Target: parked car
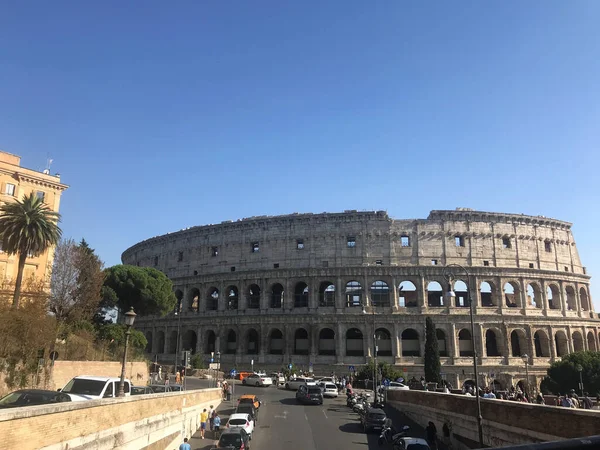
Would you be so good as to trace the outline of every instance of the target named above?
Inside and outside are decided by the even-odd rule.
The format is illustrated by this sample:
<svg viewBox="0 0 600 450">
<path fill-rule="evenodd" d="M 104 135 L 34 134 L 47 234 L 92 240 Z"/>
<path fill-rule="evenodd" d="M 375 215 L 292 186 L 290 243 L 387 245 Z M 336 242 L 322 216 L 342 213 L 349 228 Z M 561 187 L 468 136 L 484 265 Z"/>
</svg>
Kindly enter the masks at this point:
<svg viewBox="0 0 600 450">
<path fill-rule="evenodd" d="M 338 396 L 338 388 L 334 383 L 330 382 L 322 382 L 317 385 L 321 388 L 324 397 L 333 398 L 339 397 Z"/>
<path fill-rule="evenodd" d="M 230 416 L 226 426 L 227 429 L 236 428 L 241 428 L 245 430 L 248 435 L 250 440 L 252 439 L 252 435 L 254 430 L 254 421 L 252 417 L 248 414 L 244 413 L 235 413 Z"/>
<path fill-rule="evenodd" d="M 296 395 L 296 399 L 298 403 L 315 404 L 323 405 L 323 394 L 320 387 L 307 385 L 303 385 L 298 388 Z"/>
<path fill-rule="evenodd" d="M 0 409 L 50 404 L 66 402 L 71 402 L 71 399 L 69 395 L 56 391 L 33 389 L 21 389 L 8 394 L 0 399 Z"/>
<path fill-rule="evenodd" d="M 68 382 L 59 392 L 69 395 L 72 401 L 83 401 L 106 398 L 113 398 L 118 396 L 120 379 L 116 377 L 100 377 L 83 375 L 75 377 Z M 124 392 L 125 396 L 130 396 L 131 387 L 131 383 L 127 378 L 124 382 Z"/>
<path fill-rule="evenodd" d="M 239 397 L 238 401 L 238 405 L 244 403 L 249 403 L 253 404 L 256 409 L 259 409 L 261 405 L 261 402 L 256 395 L 250 394 L 246 394 Z"/>
<path fill-rule="evenodd" d="M 266 386 L 270 386 L 273 384 L 273 380 L 269 377 L 263 376 L 261 376 L 257 374 L 254 374 L 244 378 L 242 382 L 243 385 Z"/>
<path fill-rule="evenodd" d="M 258 422 L 258 409 L 251 403 L 239 403 L 235 411 L 235 414 L 246 414 L 250 415 L 250 416 L 254 422 L 255 426 Z"/>
<path fill-rule="evenodd" d="M 177 392 L 184 391 L 184 389 L 183 385 L 177 384 L 170 384 L 169 387 L 171 392 Z"/>
<path fill-rule="evenodd" d="M 171 388 L 169 385 L 159 384 L 153 384 L 148 386 L 154 393 L 162 393 L 171 392 Z"/>
<path fill-rule="evenodd" d="M 225 428 L 219 439 L 219 443 L 217 444 L 217 448 L 233 448 L 236 450 L 250 450 L 250 436 L 241 428 Z"/>
<path fill-rule="evenodd" d="M 270 376 L 275 384 L 278 385 L 284 385 L 286 382 L 285 378 L 282 373 L 271 373 Z"/>
<path fill-rule="evenodd" d="M 313 378 L 303 377 L 298 377 L 295 379 L 291 379 L 287 381 L 285 387 L 289 390 L 297 390 L 300 386 L 305 385 L 316 385 L 315 381 Z"/>
<path fill-rule="evenodd" d="M 390 381 L 389 386 L 384 386 L 384 389 L 387 390 L 410 390 L 409 386 L 399 382 L 391 382 Z"/>
<path fill-rule="evenodd" d="M 371 408 L 366 410 L 365 414 L 361 414 L 361 424 L 362 422 L 364 432 L 367 433 L 372 430 L 381 430 L 386 423 L 386 413 L 381 409 L 375 408 Z"/>
<path fill-rule="evenodd" d="M 332 377 L 322 377 L 324 378 L 317 379 L 316 381 L 317 385 L 319 383 L 323 383 L 325 382 L 330 383 L 334 383 L 334 381 Z"/>
<path fill-rule="evenodd" d="M 137 395 L 150 394 L 154 393 L 150 386 L 132 386 L 131 389 L 131 395 Z"/>
<path fill-rule="evenodd" d="M 412 437 L 400 437 L 397 442 L 397 447 L 406 450 L 430 450 L 430 447 L 425 439 Z"/>
</svg>

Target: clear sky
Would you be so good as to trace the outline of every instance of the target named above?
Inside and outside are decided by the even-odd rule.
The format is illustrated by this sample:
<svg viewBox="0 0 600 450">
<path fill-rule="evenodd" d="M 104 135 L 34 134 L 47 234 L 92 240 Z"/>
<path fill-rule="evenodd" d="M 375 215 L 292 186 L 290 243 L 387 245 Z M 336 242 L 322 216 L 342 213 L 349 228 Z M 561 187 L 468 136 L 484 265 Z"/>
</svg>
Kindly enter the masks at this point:
<svg viewBox="0 0 600 450">
<path fill-rule="evenodd" d="M 61 200 L 65 236 L 87 239 L 109 266 L 120 262 L 121 251 L 140 240 L 186 227 L 255 215 L 371 209 L 384 209 L 396 218 L 425 218 L 430 210 L 460 207 L 554 217 L 571 222 L 582 259 L 592 275 L 600 278 L 598 227 L 600 116 L 600 1 L 526 1 L 248 1 L 131 2 L 107 1 L 3 2 L 0 12 L 0 149 L 22 156 L 22 165 L 42 170 L 48 154 L 55 160 L 52 167 L 70 187 Z M 595 283 L 591 293 L 600 311 L 600 283 Z"/>
</svg>

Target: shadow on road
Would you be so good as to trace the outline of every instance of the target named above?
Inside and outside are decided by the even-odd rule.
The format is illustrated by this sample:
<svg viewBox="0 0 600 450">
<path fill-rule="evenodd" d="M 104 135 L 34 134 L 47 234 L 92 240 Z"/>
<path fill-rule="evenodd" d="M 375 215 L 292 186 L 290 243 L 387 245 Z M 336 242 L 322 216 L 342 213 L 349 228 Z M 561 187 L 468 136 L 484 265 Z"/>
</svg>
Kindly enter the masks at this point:
<svg viewBox="0 0 600 450">
<path fill-rule="evenodd" d="M 278 402 L 285 405 L 294 405 L 298 404 L 296 398 L 286 398 L 278 400 L 280 401 Z"/>
<path fill-rule="evenodd" d="M 339 425 L 339 430 L 346 433 L 364 434 L 363 426 L 359 423 L 347 423 L 340 426 Z"/>
</svg>

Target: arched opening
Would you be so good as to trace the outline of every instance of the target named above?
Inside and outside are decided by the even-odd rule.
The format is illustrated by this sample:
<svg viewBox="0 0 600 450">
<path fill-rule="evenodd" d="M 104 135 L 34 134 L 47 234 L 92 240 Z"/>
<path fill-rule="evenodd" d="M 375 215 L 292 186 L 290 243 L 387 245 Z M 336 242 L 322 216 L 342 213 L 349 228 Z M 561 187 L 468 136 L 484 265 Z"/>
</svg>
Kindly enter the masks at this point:
<svg viewBox="0 0 600 450">
<path fill-rule="evenodd" d="M 511 353 L 513 357 L 518 357 L 522 356 L 527 353 L 527 343 L 525 334 L 523 330 L 513 330 L 510 335 L 511 343 Z"/>
<path fill-rule="evenodd" d="M 175 296 L 177 300 L 175 308 L 175 312 L 181 312 L 184 306 L 183 303 L 183 299 L 184 295 L 182 291 L 178 289 L 175 292 Z"/>
<path fill-rule="evenodd" d="M 496 332 L 492 329 L 488 329 L 485 334 L 486 348 L 486 356 L 491 357 L 501 356 L 499 349 L 499 346 L 497 340 Z"/>
<path fill-rule="evenodd" d="M 294 294 L 294 308 L 304 308 L 308 307 L 309 301 L 309 289 L 307 284 L 303 282 L 298 282 L 295 287 Z"/>
<path fill-rule="evenodd" d="M 534 334 L 535 357 L 550 357 L 549 343 L 549 339 L 547 334 L 542 330 L 537 330 Z"/>
<path fill-rule="evenodd" d="M 491 384 L 492 389 L 495 393 L 497 391 L 501 391 L 504 389 L 502 383 L 496 379 L 494 379 Z"/>
<path fill-rule="evenodd" d="M 597 347 L 596 342 L 594 337 L 594 333 L 590 331 L 587 336 L 588 346 L 588 350 L 591 351 L 595 352 L 597 351 Z"/>
<path fill-rule="evenodd" d="M 549 309 L 559 309 L 561 308 L 560 303 L 560 291 L 557 285 L 552 284 L 547 287 L 547 296 Z"/>
<path fill-rule="evenodd" d="M 572 311 L 576 311 L 577 307 L 576 306 L 576 297 L 574 288 L 571 286 L 567 286 L 565 289 L 567 306 L 567 310 Z"/>
<path fill-rule="evenodd" d="M 572 333 L 573 345 L 574 352 L 577 352 L 584 351 L 584 345 L 583 338 L 580 332 L 576 331 Z"/>
<path fill-rule="evenodd" d="M 219 290 L 215 287 L 211 287 L 208 292 L 207 303 L 207 310 L 210 311 L 214 311 L 218 310 L 219 294 Z"/>
<path fill-rule="evenodd" d="M 472 340 L 471 333 L 468 329 L 463 329 L 458 332 L 459 348 L 459 355 L 462 357 L 472 357 L 474 353 L 473 350 L 473 344 Z"/>
<path fill-rule="evenodd" d="M 504 291 L 505 303 L 507 307 L 512 308 L 516 308 L 520 306 L 520 291 L 517 283 L 511 282 L 507 282 L 504 286 Z"/>
<path fill-rule="evenodd" d="M 556 353 L 558 357 L 566 356 L 569 352 L 568 347 L 568 343 L 566 335 L 563 331 L 558 331 L 555 335 L 555 339 Z"/>
<path fill-rule="evenodd" d="M 249 309 L 260 309 L 260 299 L 261 291 L 259 286 L 255 284 L 251 284 L 248 289 L 248 296 L 247 301 Z"/>
<path fill-rule="evenodd" d="M 309 338 L 307 330 L 300 328 L 295 331 L 294 338 L 294 355 L 308 355 L 309 351 Z"/>
<path fill-rule="evenodd" d="M 375 335 L 377 348 L 377 354 L 380 356 L 392 356 L 392 342 L 390 332 L 384 328 L 380 328 L 375 331 Z"/>
<path fill-rule="evenodd" d="M 417 292 L 415 284 L 410 281 L 402 281 L 399 285 L 399 307 L 418 307 L 418 301 Z"/>
<path fill-rule="evenodd" d="M 543 307 L 543 303 L 541 289 L 537 283 L 529 283 L 527 286 L 527 307 L 532 307 L 540 309 Z"/>
<path fill-rule="evenodd" d="M 206 332 L 206 338 L 205 342 L 204 351 L 205 354 L 209 354 L 216 351 L 216 335 L 214 331 L 210 330 Z"/>
<path fill-rule="evenodd" d="M 481 296 L 482 307 L 491 307 L 498 306 L 495 296 L 495 290 L 493 284 L 487 281 L 483 281 L 480 285 L 480 298 Z"/>
<path fill-rule="evenodd" d="M 239 306 L 239 301 L 238 290 L 236 286 L 229 286 L 226 291 L 228 296 L 227 299 L 227 309 L 230 310 L 237 310 Z"/>
<path fill-rule="evenodd" d="M 362 288 L 360 283 L 356 281 L 351 281 L 346 284 L 346 303 L 347 307 L 358 307 L 362 306 Z"/>
<path fill-rule="evenodd" d="M 460 307 L 469 307 L 468 298 L 468 289 L 467 285 L 464 281 L 460 280 L 456 280 L 453 287 L 455 294 L 455 305 L 453 306 Z"/>
<path fill-rule="evenodd" d="M 197 334 L 192 330 L 187 330 L 183 335 L 182 343 L 182 347 L 180 351 L 190 350 L 193 355 L 196 351 L 197 341 Z"/>
<path fill-rule="evenodd" d="M 519 380 L 516 385 L 519 391 L 520 390 L 522 392 L 527 392 L 526 380 Z"/>
<path fill-rule="evenodd" d="M 157 345 L 156 346 L 156 352 L 160 354 L 161 353 L 165 353 L 165 333 L 162 331 L 158 331 L 156 334 Z"/>
<path fill-rule="evenodd" d="M 380 307 L 390 307 L 390 301 L 389 288 L 387 283 L 378 279 L 377 281 L 373 282 L 370 289 L 371 298 L 371 302 L 373 306 Z"/>
<path fill-rule="evenodd" d="M 319 306 L 324 307 L 330 307 L 335 306 L 335 286 L 332 282 L 328 281 L 320 282 L 319 291 Z"/>
<path fill-rule="evenodd" d="M 436 338 L 438 342 L 438 346 L 439 356 L 442 357 L 447 357 L 448 355 L 446 340 L 445 334 L 443 330 L 438 328 L 436 330 Z"/>
<path fill-rule="evenodd" d="M 350 328 L 346 333 L 346 356 L 364 356 L 363 345 L 363 334 L 359 329 L 355 328 Z"/>
<path fill-rule="evenodd" d="M 170 334 L 169 349 L 169 353 L 171 354 L 175 354 L 177 350 L 178 340 L 178 335 L 177 331 L 172 331 Z"/>
<path fill-rule="evenodd" d="M 407 329 L 402 332 L 401 336 L 402 344 L 402 356 L 420 356 L 420 347 L 419 336 L 417 331 L 413 329 Z"/>
<path fill-rule="evenodd" d="M 443 290 L 440 284 L 436 280 L 428 283 L 427 287 L 428 307 L 440 307 L 444 306 Z"/>
<path fill-rule="evenodd" d="M 581 307 L 583 311 L 588 311 L 592 309 L 590 306 L 586 289 L 583 287 L 581 287 L 579 293 L 580 291 L 580 297 Z"/>
<path fill-rule="evenodd" d="M 324 328 L 319 332 L 318 353 L 320 355 L 335 355 L 335 334 L 333 330 L 329 328 Z"/>
<path fill-rule="evenodd" d="M 237 349 L 237 335 L 235 331 L 231 329 L 227 332 L 227 337 L 225 353 L 228 354 L 235 354 Z"/>
<path fill-rule="evenodd" d="M 147 344 L 145 348 L 145 351 L 148 353 L 152 353 L 153 349 L 152 345 L 153 341 L 153 336 L 151 331 L 147 331 L 145 334 L 146 340 L 147 340 Z"/>
<path fill-rule="evenodd" d="M 270 302 L 270 308 L 277 309 L 281 309 L 283 305 L 284 295 L 284 289 L 282 285 L 277 283 L 271 287 Z"/>
<path fill-rule="evenodd" d="M 190 291 L 188 299 L 188 310 L 191 311 L 198 312 L 199 310 L 200 296 L 200 290 L 197 288 L 192 288 Z"/>
<path fill-rule="evenodd" d="M 259 335 L 256 329 L 250 328 L 247 333 L 247 355 L 257 355 L 259 352 L 259 344 L 260 340 Z"/>
<path fill-rule="evenodd" d="M 280 329 L 273 329 L 269 336 L 269 354 L 278 355 L 283 354 L 284 347 L 284 343 L 283 334 Z"/>
</svg>

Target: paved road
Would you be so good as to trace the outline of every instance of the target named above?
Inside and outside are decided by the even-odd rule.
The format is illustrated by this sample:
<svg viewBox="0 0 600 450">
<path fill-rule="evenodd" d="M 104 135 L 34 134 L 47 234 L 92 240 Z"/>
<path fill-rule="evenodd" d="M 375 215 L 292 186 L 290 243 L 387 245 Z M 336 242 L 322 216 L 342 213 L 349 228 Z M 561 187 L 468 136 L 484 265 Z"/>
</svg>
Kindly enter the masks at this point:
<svg viewBox="0 0 600 450">
<path fill-rule="evenodd" d="M 248 387 L 235 385 L 235 398 L 245 393 L 255 393 L 262 402 L 256 431 L 250 444 L 251 450 L 345 450 L 350 449 L 377 450 L 388 449 L 377 447 L 378 434 L 365 434 L 362 430 L 358 416 L 345 405 L 345 395 L 335 399 L 325 399 L 324 405 L 300 405 L 296 403 L 294 392 L 272 387 L 266 388 Z M 202 440 L 198 432 L 190 441 L 193 450 L 208 450 L 217 444 L 210 432 L 206 432 L 206 439 Z M 411 426 L 411 435 L 423 437 L 423 430 L 398 413 L 390 415 L 395 426 L 407 424 Z M 234 403 L 223 402 L 218 410 L 224 425 L 234 409 Z"/>
</svg>

